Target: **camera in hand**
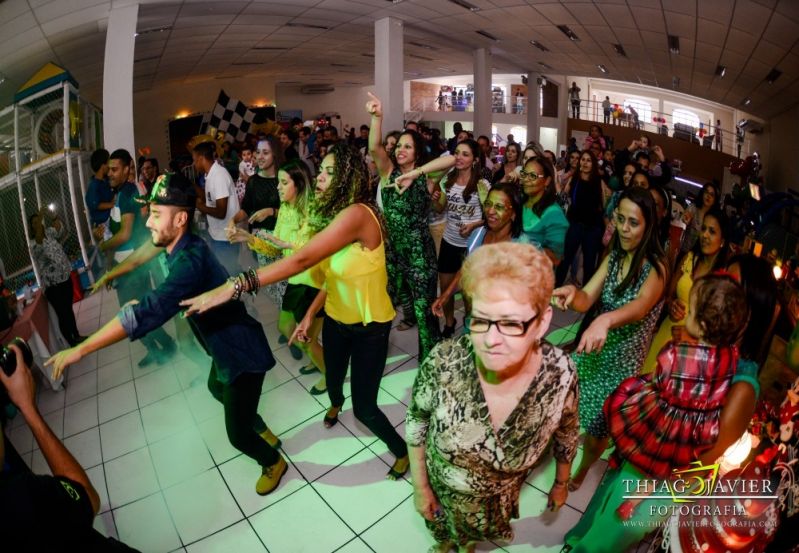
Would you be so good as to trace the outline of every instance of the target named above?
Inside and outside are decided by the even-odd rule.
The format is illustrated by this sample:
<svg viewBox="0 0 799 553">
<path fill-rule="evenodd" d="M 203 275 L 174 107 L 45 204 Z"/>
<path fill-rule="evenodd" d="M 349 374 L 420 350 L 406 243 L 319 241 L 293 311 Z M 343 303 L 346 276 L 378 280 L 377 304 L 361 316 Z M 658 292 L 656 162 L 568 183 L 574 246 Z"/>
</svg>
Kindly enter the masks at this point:
<svg viewBox="0 0 799 553">
<path fill-rule="evenodd" d="M 0 367 L 6 375 L 10 377 L 13 374 L 17 367 L 17 359 L 14 351 L 4 345 L 0 351 Z M 16 346 L 21 350 L 24 361 L 26 365 L 31 366 L 33 361 L 32 351 L 26 342 L 20 338 L 15 338 L 8 344 Z"/>
</svg>

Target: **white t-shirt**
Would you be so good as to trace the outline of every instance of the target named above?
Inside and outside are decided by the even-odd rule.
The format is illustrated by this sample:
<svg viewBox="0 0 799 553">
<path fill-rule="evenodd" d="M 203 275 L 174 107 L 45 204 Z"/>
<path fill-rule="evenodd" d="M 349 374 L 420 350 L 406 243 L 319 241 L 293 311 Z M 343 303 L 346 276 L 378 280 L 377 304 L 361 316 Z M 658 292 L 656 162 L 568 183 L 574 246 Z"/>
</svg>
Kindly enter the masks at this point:
<svg viewBox="0 0 799 553">
<path fill-rule="evenodd" d="M 481 221 L 483 217 L 478 191 L 476 189 L 471 196 L 468 203 L 464 202 L 463 193 L 465 186 L 457 184 L 454 184 L 447 192 L 446 220 L 447 222 L 444 233 L 444 239 L 450 244 L 457 247 L 466 247 L 468 242 L 468 237 L 462 237 L 459 232 L 462 225 Z"/>
<path fill-rule="evenodd" d="M 216 207 L 216 201 L 224 198 L 228 198 L 226 215 L 224 219 L 220 219 L 207 214 L 208 228 L 209 234 L 214 240 L 221 241 L 227 241 L 225 234 L 225 229 L 229 220 L 233 218 L 240 209 L 239 202 L 235 190 L 235 186 L 232 178 L 225 168 L 218 163 L 214 163 L 206 176 L 205 185 L 205 203 L 207 207 Z"/>
</svg>

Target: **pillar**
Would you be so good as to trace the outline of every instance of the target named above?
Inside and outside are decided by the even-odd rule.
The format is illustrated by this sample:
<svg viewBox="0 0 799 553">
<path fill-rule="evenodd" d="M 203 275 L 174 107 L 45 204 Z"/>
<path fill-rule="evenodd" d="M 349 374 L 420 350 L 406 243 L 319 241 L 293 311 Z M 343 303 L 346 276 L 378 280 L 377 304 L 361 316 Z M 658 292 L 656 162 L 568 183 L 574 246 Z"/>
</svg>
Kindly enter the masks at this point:
<svg viewBox="0 0 799 553">
<path fill-rule="evenodd" d="M 475 137 L 482 135 L 491 137 L 492 119 L 492 84 L 491 55 L 489 49 L 481 48 L 474 51 L 474 68 L 473 72 L 474 80 L 474 133 Z"/>
<path fill-rule="evenodd" d="M 570 109 L 568 95 L 568 89 L 570 85 L 568 76 L 564 76 L 558 84 L 558 140 L 559 150 L 564 148 L 568 144 L 567 125 Z"/>
<path fill-rule="evenodd" d="M 528 72 L 527 77 L 528 85 L 528 92 L 526 116 L 527 124 L 527 142 L 534 141 L 540 145 L 540 86 L 538 83 L 538 74 L 534 72 Z"/>
<path fill-rule="evenodd" d="M 128 150 L 135 160 L 136 156 L 134 133 L 133 104 L 133 80 L 135 37 L 138 16 L 139 4 L 133 4 L 112 8 L 109 14 L 105 50 L 103 77 L 103 131 L 105 148 L 111 151 L 120 148 Z"/>
<path fill-rule="evenodd" d="M 393 130 L 400 130 L 404 128 L 404 90 L 403 39 L 404 29 L 402 20 L 392 17 L 386 17 L 375 21 L 375 93 L 381 99 L 383 108 L 383 121 L 382 128 L 384 134 Z"/>
</svg>

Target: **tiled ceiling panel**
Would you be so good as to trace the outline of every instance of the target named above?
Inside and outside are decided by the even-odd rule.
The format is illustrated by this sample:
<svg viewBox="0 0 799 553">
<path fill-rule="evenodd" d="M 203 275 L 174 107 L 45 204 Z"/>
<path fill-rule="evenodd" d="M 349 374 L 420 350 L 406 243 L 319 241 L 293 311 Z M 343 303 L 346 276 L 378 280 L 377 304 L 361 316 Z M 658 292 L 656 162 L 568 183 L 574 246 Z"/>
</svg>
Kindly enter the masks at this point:
<svg viewBox="0 0 799 553">
<path fill-rule="evenodd" d="M 799 0 L 468 0 L 480 10 L 473 12 L 449 0 L 405 0 L 395 3 L 384 0 L 145 0 L 139 7 L 138 32 L 165 28 L 162 32 L 144 32 L 136 40 L 135 90 L 145 90 L 161 84 L 159 80 L 194 82 L 236 75 L 273 75 L 278 80 L 340 83 L 373 82 L 374 60 L 362 55 L 373 50 L 375 20 L 390 16 L 403 20 L 405 31 L 405 70 L 426 78 L 449 73 L 445 68 L 469 73 L 474 48 L 490 48 L 495 69 L 520 73 L 547 63 L 555 74 L 599 76 L 597 63 L 607 66 L 610 78 L 671 88 L 673 75 L 681 78 L 680 88 L 716 101 L 736 104 L 749 95 L 753 102 L 746 110 L 765 117 L 796 103 L 799 95 L 792 92 L 799 79 Z M 113 0 L 6 0 L 0 3 L 0 71 L 7 77 L 0 89 L 0 104 L 45 61 L 54 61 L 71 70 L 83 87 L 87 82 L 96 101 L 100 98 L 106 22 Z M 680 54 L 668 53 L 667 33 L 680 37 Z M 774 66 L 784 73 L 774 85 L 765 84 L 764 77 Z M 570 41 L 555 25 L 568 25 L 579 37 L 579 41 Z M 728 67 L 724 79 L 714 75 L 719 63 Z M 623 44 L 628 57 L 620 57 L 612 45 Z M 543 52 L 529 44 L 534 38 L 550 50 Z M 498 37 L 498 43 L 476 33 L 479 29 Z M 348 66 L 331 68 L 331 62 Z"/>
</svg>

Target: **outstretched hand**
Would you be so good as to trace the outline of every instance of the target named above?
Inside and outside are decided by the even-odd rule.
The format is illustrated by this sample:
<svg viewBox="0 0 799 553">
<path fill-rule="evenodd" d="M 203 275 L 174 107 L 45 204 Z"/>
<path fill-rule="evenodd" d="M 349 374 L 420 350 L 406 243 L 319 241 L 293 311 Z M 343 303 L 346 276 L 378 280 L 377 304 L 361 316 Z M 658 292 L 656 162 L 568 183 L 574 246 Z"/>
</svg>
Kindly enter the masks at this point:
<svg viewBox="0 0 799 553">
<path fill-rule="evenodd" d="M 61 377 L 65 368 L 81 360 L 82 359 L 82 355 L 78 346 L 58 352 L 54 355 L 43 364 L 46 367 L 52 366 L 52 379 L 56 380 Z"/>
<path fill-rule="evenodd" d="M 194 314 L 201 314 L 227 302 L 232 298 L 234 291 L 234 285 L 228 281 L 218 287 L 195 297 L 181 301 L 180 305 L 187 308 L 182 317 L 188 317 Z"/>
<path fill-rule="evenodd" d="M 367 92 L 369 99 L 366 104 L 366 111 L 371 115 L 377 117 L 382 117 L 383 114 L 382 109 L 382 103 L 380 99 L 371 92 Z"/>
<path fill-rule="evenodd" d="M 551 305 L 564 311 L 570 307 L 574 299 L 578 289 L 573 285 L 566 285 L 553 290 L 550 301 Z"/>
</svg>

